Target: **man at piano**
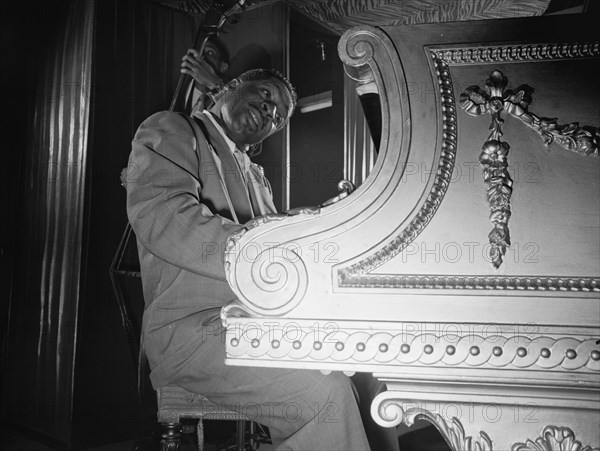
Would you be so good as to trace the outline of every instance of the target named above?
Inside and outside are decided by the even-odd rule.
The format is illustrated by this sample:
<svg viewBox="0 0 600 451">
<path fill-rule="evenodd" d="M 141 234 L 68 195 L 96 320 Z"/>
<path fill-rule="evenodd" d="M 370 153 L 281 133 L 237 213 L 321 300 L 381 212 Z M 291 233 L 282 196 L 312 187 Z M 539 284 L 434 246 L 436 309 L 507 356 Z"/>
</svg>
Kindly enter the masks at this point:
<svg viewBox="0 0 600 451">
<path fill-rule="evenodd" d="M 343 374 L 323 375 L 320 371 L 225 366 L 225 333 L 220 324 L 220 308 L 236 297 L 226 281 L 223 263 L 224 243 L 230 234 L 243 228 L 245 222 L 256 216 L 275 212 L 269 184 L 260 168 L 251 162 L 246 152 L 249 148 L 282 129 L 294 111 L 296 100 L 295 91 L 289 81 L 277 72 L 258 69 L 246 72 L 226 84 L 213 96 L 214 104 L 209 110 L 195 110 L 191 116 L 172 112 L 156 113 L 140 124 L 133 141 L 128 167 L 135 168 L 126 185 L 128 218 L 137 237 L 145 302 L 142 341 L 151 369 L 151 379 L 155 389 L 168 385 L 177 385 L 191 392 L 200 393 L 220 406 L 243 413 L 258 423 L 268 426 L 275 449 L 298 450 L 368 450 L 369 447 L 350 380 Z"/>
</svg>

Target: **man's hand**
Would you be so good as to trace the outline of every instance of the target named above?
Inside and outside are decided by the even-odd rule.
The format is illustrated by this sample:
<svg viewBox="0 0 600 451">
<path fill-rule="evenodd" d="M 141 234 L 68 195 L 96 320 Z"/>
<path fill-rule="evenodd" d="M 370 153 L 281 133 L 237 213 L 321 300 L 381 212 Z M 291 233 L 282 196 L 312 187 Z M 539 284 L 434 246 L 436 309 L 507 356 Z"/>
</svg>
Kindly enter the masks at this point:
<svg viewBox="0 0 600 451">
<path fill-rule="evenodd" d="M 206 61 L 202 57 L 198 51 L 194 49 L 189 49 L 186 55 L 182 58 L 181 73 L 189 75 L 195 80 L 197 89 L 201 89 L 201 85 L 208 88 L 213 88 L 222 83 L 222 79 L 216 73 L 214 68 Z"/>
</svg>

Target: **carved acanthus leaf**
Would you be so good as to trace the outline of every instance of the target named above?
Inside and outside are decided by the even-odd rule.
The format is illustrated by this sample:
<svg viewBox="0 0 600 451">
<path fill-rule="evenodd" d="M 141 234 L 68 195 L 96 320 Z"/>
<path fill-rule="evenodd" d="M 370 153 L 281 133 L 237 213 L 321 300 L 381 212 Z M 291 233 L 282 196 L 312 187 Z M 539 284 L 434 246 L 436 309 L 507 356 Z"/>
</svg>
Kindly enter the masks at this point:
<svg viewBox="0 0 600 451">
<path fill-rule="evenodd" d="M 550 425 L 544 428 L 542 435 L 534 440 L 529 439 L 524 443 L 516 443 L 511 447 L 511 451 L 599 451 L 600 448 L 593 448 L 588 445 L 583 445 L 580 441 L 576 440 L 574 432 L 569 427 L 561 427 Z"/>
</svg>

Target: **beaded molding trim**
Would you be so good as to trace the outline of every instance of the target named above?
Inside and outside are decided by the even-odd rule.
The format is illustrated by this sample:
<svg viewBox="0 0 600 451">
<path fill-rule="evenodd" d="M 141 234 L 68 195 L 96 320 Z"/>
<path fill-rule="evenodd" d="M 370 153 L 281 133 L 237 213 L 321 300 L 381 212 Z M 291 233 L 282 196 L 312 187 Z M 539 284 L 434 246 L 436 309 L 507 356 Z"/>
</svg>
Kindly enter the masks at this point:
<svg viewBox="0 0 600 451">
<path fill-rule="evenodd" d="M 228 357 L 274 358 L 278 360 L 300 360 L 313 359 L 318 362 L 373 363 L 425 365 L 465 367 L 521 369 L 528 368 L 566 370 L 586 369 L 600 372 L 600 348 L 594 338 L 580 339 L 568 337 L 555 338 L 548 336 L 540 336 L 533 339 L 523 336 L 504 336 L 500 334 L 489 335 L 474 333 L 462 336 L 445 333 L 401 333 L 357 331 L 348 333 L 347 329 L 317 330 L 290 322 L 293 327 L 276 328 L 269 325 L 265 328 L 253 321 L 242 328 L 234 323 L 227 326 Z"/>
</svg>

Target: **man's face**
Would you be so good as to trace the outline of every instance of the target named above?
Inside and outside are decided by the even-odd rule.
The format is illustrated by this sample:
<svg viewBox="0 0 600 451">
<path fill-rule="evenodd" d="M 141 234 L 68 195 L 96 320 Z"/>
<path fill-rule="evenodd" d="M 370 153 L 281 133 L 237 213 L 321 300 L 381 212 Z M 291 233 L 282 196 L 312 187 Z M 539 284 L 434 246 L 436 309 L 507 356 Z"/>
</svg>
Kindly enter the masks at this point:
<svg viewBox="0 0 600 451">
<path fill-rule="evenodd" d="M 287 122 L 291 107 L 290 96 L 286 86 L 279 80 L 274 77 L 267 80 L 242 82 L 232 90 L 225 93 L 221 99 L 220 114 L 227 135 L 240 147 L 258 143 L 283 128 Z"/>
<path fill-rule="evenodd" d="M 228 67 L 228 62 L 223 61 L 223 56 L 218 46 L 214 44 L 210 39 L 205 44 L 202 56 L 212 67 L 214 71 L 218 74 L 222 75 L 227 71 Z"/>
</svg>

